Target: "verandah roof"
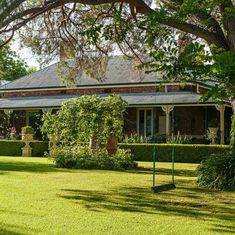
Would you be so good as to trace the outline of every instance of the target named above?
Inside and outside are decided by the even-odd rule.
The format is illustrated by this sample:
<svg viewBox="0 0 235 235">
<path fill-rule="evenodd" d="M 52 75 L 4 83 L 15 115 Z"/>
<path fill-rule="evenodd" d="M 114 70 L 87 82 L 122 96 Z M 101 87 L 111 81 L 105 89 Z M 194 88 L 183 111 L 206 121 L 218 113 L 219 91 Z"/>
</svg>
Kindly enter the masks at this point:
<svg viewBox="0 0 235 235">
<path fill-rule="evenodd" d="M 159 92 L 157 93 L 130 93 L 120 94 L 125 101 L 127 101 L 130 106 L 154 105 L 165 105 L 170 104 L 168 105 L 177 104 L 203 104 L 200 101 L 201 95 L 199 94 L 187 92 L 178 92 L 164 93 Z M 71 98 L 80 96 L 68 96 L 64 95 L 62 96 L 49 96 L 25 97 L 3 98 L 0 99 L 0 109 L 13 109 L 36 108 L 44 108 L 55 107 L 53 108 L 59 107 L 66 101 Z M 109 94 L 99 94 L 103 97 L 105 97 Z M 209 101 L 205 103 L 214 103 Z"/>
</svg>

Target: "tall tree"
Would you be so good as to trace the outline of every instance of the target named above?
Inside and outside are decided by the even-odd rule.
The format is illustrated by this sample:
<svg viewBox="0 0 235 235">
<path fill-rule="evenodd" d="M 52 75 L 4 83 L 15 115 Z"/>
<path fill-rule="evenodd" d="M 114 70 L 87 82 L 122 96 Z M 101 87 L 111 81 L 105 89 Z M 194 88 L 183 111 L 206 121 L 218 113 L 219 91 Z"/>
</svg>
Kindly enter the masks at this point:
<svg viewBox="0 0 235 235">
<path fill-rule="evenodd" d="M 12 50 L 7 46 L 0 48 L 0 80 L 6 80 L 11 81 L 16 79 L 27 74 L 27 66 L 25 62 Z"/>
<path fill-rule="evenodd" d="M 177 74 L 183 75 L 183 79 L 190 77 L 194 79 L 204 79 L 215 82 L 216 85 L 211 95 L 230 99 L 235 115 L 235 78 L 234 74 L 235 60 L 235 0 L 156 0 L 154 8 L 150 1 L 136 0 L 48 0 L 44 1 L 38 0 L 1 0 L 0 5 L 0 35 L 7 42 L 13 37 L 16 31 L 22 29 L 21 36 L 26 44 L 32 46 L 35 52 L 48 59 L 56 54 L 63 43 L 78 59 L 78 66 L 85 66 L 89 70 L 88 66 L 89 53 L 97 58 L 109 53 L 117 48 L 114 43 L 119 47 L 122 52 L 128 56 L 134 56 L 143 62 L 142 54 L 149 53 L 152 58 L 146 65 L 153 70 L 159 70 L 168 71 L 168 75 Z M 102 59 L 98 62 L 102 65 Z M 90 65 L 94 65 L 94 60 Z"/>
</svg>

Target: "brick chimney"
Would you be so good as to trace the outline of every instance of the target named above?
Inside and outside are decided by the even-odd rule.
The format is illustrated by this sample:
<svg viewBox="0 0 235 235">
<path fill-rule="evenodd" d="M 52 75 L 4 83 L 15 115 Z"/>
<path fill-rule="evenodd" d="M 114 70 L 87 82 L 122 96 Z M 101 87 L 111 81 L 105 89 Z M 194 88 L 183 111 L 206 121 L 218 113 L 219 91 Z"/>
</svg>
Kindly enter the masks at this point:
<svg viewBox="0 0 235 235">
<path fill-rule="evenodd" d="M 64 41 L 60 43 L 59 51 L 59 55 L 60 61 L 65 61 L 74 57 L 75 55 L 75 53 L 72 48 L 70 43 L 65 41 Z"/>
</svg>

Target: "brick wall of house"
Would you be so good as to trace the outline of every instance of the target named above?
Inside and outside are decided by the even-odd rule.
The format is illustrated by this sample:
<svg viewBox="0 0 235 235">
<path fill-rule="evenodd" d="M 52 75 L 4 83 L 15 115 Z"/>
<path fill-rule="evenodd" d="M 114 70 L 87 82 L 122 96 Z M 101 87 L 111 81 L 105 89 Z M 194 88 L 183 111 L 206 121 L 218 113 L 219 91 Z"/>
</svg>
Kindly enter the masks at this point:
<svg viewBox="0 0 235 235">
<path fill-rule="evenodd" d="M 181 135 L 204 135 L 205 133 L 205 109 L 202 107 L 175 107 L 174 114 L 175 112 L 175 135 L 179 131 Z"/>
<path fill-rule="evenodd" d="M 0 94 L 0 97 L 4 98 L 13 97 L 21 97 L 42 96 L 51 96 L 72 95 L 98 94 L 113 93 L 138 93 L 159 92 L 169 92 L 188 91 L 195 92 L 196 90 L 196 86 L 194 85 L 187 85 L 183 87 L 180 85 L 164 85 L 164 86 L 152 84 L 152 85 L 145 86 L 145 85 L 141 86 L 125 87 L 116 87 L 104 88 L 100 87 L 84 88 L 72 88 L 74 89 L 63 88 L 55 90 L 39 90 L 41 89 L 18 91 L 10 91 L 6 92 L 2 91 Z"/>
<path fill-rule="evenodd" d="M 58 90 L 43 90 L 15 91 L 2 93 L 1 96 L 6 98 L 11 97 L 21 97 L 40 96 L 51 96 L 72 95 L 83 95 L 87 94 L 89 95 L 93 94 L 118 93 L 138 93 L 151 92 L 155 92 L 156 90 L 156 86 L 146 86 L 144 87 L 128 87 L 100 88 L 82 88 L 66 89 L 66 88 Z"/>
<path fill-rule="evenodd" d="M 127 135 L 133 134 L 137 132 L 137 108 L 128 108 L 127 111 L 124 116 L 124 134 Z"/>
</svg>

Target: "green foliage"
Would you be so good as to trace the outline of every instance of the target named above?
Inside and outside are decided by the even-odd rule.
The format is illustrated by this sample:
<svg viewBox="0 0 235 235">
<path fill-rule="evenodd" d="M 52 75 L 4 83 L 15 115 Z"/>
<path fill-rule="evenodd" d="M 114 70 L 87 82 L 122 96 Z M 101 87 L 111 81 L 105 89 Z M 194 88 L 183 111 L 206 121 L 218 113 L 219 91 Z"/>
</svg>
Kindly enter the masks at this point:
<svg viewBox="0 0 235 235">
<path fill-rule="evenodd" d="M 232 122 L 231 128 L 230 139 L 230 143 L 232 150 L 232 151 L 235 156 L 235 116 L 234 114 L 231 118 Z"/>
<path fill-rule="evenodd" d="M 217 143 L 218 139 L 219 141 L 218 134 L 218 133 L 214 131 L 207 130 L 205 137 L 207 141 L 208 139 L 209 143 L 213 143 L 211 144 Z"/>
<path fill-rule="evenodd" d="M 0 49 L 0 80 L 7 80 L 11 81 L 25 75 L 27 75 L 27 66 L 25 62 L 21 59 L 20 59 L 18 55 L 7 46 L 5 47 Z"/>
<path fill-rule="evenodd" d="M 6 114 L 2 112 L 4 111 L 0 112 L 0 121 L 1 135 L 5 137 L 3 138 L 9 139 L 10 137 L 10 132 L 11 124 L 9 115 L 6 115 Z"/>
<path fill-rule="evenodd" d="M 234 10 L 230 5 L 221 16 L 216 18 L 217 22 L 214 17 L 210 17 L 216 9 L 223 5 L 221 1 L 207 0 L 209 1 L 191 0 L 186 0 L 176 6 L 172 3 L 167 3 L 154 13 L 149 15 L 144 21 L 146 28 L 147 47 L 149 50 L 150 59 L 142 66 L 154 71 L 159 71 L 163 72 L 165 80 L 192 81 L 212 82 L 216 85 L 204 96 L 204 100 L 212 98 L 218 103 L 229 97 L 235 98 L 235 53 L 222 47 L 217 46 L 211 43 L 206 45 L 203 40 L 199 40 L 187 34 L 174 30 L 174 26 L 170 28 L 160 24 L 163 21 L 173 22 L 177 25 L 192 19 L 191 17 L 199 16 L 200 20 L 196 25 L 206 30 L 210 31 L 216 22 L 222 26 L 229 17 L 234 17 Z M 196 30 L 194 35 L 197 35 Z"/>
<path fill-rule="evenodd" d="M 210 155 L 214 153 L 228 153 L 230 149 L 229 146 L 221 145 L 208 145 L 184 144 L 186 145 L 180 144 L 152 144 L 119 144 L 119 147 L 125 149 L 130 149 L 134 157 L 134 160 L 139 161 L 152 161 L 153 152 L 154 150 L 154 146 L 156 146 L 156 153 L 157 161 L 170 162 L 172 157 L 172 152 L 173 146 L 175 149 L 175 162 L 194 163 L 200 163 L 204 159 L 205 159 Z"/>
<path fill-rule="evenodd" d="M 0 155 L 5 156 L 22 156 L 22 152 L 21 147 L 22 149 L 25 145 L 26 144 L 22 141 L 5 140 L 0 140 Z"/>
<path fill-rule="evenodd" d="M 166 142 L 166 135 L 153 135 L 146 137 L 145 137 L 141 135 L 135 134 L 131 134 L 128 136 L 124 136 L 123 143 L 162 143 Z"/>
<path fill-rule="evenodd" d="M 116 170 L 133 169 L 136 165 L 132 158 L 132 156 L 128 150 L 120 149 L 114 154 L 110 156 L 106 150 L 107 149 L 99 149 L 93 152 L 86 147 L 78 146 L 69 146 L 65 147 L 59 147 L 55 148 L 50 152 L 50 156 L 51 156 L 55 163 L 56 167 L 63 168 L 86 169 L 97 169 Z"/>
<path fill-rule="evenodd" d="M 192 141 L 192 137 L 179 135 L 174 135 L 167 137 L 166 142 L 166 143 L 171 144 L 190 144 Z"/>
<path fill-rule="evenodd" d="M 203 44 L 186 37 L 182 39 L 183 48 L 179 45 L 180 41 L 176 35 L 170 35 L 169 33 L 163 37 L 164 43 L 156 49 L 154 49 L 155 40 L 151 39 L 152 43 L 147 47 L 151 48 L 149 55 L 151 59 L 141 66 L 154 71 L 162 71 L 164 75 L 163 78 L 167 80 L 182 81 L 192 81 L 213 82 L 214 86 L 204 95 L 203 99 L 207 100 L 211 98 L 218 103 L 221 103 L 223 99 L 227 99 L 229 97 L 235 99 L 235 82 L 234 78 L 235 74 L 235 53 L 210 46 L 212 52 L 208 50 L 207 46 Z M 150 30 L 150 37 L 156 37 L 152 35 Z M 154 20 L 151 17 L 150 20 Z"/>
<path fill-rule="evenodd" d="M 24 126 L 23 128 L 22 126 L 21 132 L 22 130 L 22 134 L 34 134 L 35 133 L 34 129 L 30 126 Z"/>
<path fill-rule="evenodd" d="M 27 68 L 27 74 L 31 74 L 36 72 L 37 71 L 37 67 L 33 66 L 31 66 Z"/>
<path fill-rule="evenodd" d="M 234 190 L 235 188 L 235 155 L 229 154 L 230 153 L 225 154 L 221 154 L 215 153 L 217 154 L 212 154 L 209 158 L 204 161 L 199 165 L 198 170 L 199 175 L 198 176 L 198 183 L 200 186 L 204 186 L 210 188 L 218 189 L 223 190 Z"/>
<path fill-rule="evenodd" d="M 10 140 L 0 140 L 0 155 L 3 156 L 22 156 L 22 149 L 25 145 L 24 141 Z M 48 151 L 48 142 L 38 141 L 34 141 L 30 143 L 30 145 L 32 148 L 32 155 L 35 156 L 40 157 L 44 156 L 44 153 Z"/>
<path fill-rule="evenodd" d="M 49 144 L 48 146 L 49 143 L 46 141 L 34 141 L 30 143 L 30 145 L 32 148 L 32 156 L 35 157 L 41 157 L 46 156 L 44 155 L 48 152 L 49 148 Z"/>
<path fill-rule="evenodd" d="M 88 141 L 93 135 L 99 143 L 105 143 L 111 134 L 112 135 L 118 137 L 122 136 L 123 122 L 123 114 L 128 104 L 118 95 L 111 95 L 105 98 L 102 98 L 96 95 L 89 96 L 85 95 L 79 98 L 75 98 L 71 99 L 62 105 L 61 109 L 55 114 L 46 114 L 43 118 L 44 122 L 41 129 L 44 134 L 57 136 L 59 141 L 65 142 L 71 144 L 82 141 Z"/>
</svg>

